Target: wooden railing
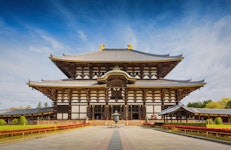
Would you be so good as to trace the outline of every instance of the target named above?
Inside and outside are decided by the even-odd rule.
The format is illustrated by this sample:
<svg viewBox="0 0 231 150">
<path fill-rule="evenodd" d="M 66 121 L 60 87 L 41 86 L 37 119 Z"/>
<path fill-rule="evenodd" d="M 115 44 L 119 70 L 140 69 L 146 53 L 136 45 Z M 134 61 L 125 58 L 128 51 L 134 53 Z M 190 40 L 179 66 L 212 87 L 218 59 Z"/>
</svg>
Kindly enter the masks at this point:
<svg viewBox="0 0 231 150">
<path fill-rule="evenodd" d="M 170 129 L 174 131 L 180 131 L 186 133 L 195 133 L 206 134 L 207 136 L 212 135 L 217 136 L 215 137 L 222 136 L 226 136 L 231 137 L 231 129 L 227 129 L 215 128 L 208 128 L 204 127 L 190 126 L 174 125 L 163 125 L 162 128 L 165 129 Z"/>
<path fill-rule="evenodd" d="M 20 135 L 22 136 L 30 134 L 39 133 L 45 133 L 54 131 L 63 130 L 71 129 L 81 127 L 87 126 L 90 124 L 77 124 L 73 125 L 68 125 L 60 126 L 56 126 L 41 128 L 24 129 L 20 130 L 6 130 L 0 131 L 0 137 L 5 137 L 16 136 L 20 136 Z"/>
</svg>

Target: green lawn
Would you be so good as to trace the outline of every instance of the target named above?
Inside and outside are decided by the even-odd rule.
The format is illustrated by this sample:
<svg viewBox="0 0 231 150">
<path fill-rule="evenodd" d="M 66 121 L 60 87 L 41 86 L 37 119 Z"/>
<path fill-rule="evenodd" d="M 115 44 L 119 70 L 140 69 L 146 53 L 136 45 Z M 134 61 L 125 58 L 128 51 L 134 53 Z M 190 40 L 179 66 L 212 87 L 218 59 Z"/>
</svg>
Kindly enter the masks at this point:
<svg viewBox="0 0 231 150">
<path fill-rule="evenodd" d="M 0 131 L 5 130 L 15 130 L 26 129 L 37 128 L 41 128 L 50 127 L 53 125 L 3 125 L 5 126 L 0 126 Z"/>
<path fill-rule="evenodd" d="M 231 124 L 227 125 L 221 124 L 223 125 L 217 125 L 211 124 L 213 125 L 206 125 L 207 128 L 218 128 L 231 129 Z"/>
</svg>

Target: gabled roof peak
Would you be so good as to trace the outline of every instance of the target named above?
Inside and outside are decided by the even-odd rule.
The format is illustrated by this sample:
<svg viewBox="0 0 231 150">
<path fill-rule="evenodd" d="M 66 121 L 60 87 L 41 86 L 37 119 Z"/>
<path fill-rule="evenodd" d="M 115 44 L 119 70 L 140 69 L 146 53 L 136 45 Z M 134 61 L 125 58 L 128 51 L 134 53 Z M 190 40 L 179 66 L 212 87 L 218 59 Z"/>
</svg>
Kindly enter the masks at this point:
<svg viewBox="0 0 231 150">
<path fill-rule="evenodd" d="M 180 61 L 183 59 L 182 55 L 174 56 L 170 56 L 169 54 L 161 55 L 144 52 L 132 49 L 129 50 L 125 48 L 104 48 L 106 49 L 95 51 L 90 52 L 83 54 L 79 54 L 71 55 L 65 54 L 62 56 L 55 56 L 51 55 L 50 58 L 51 60 L 55 61 L 59 61 L 78 62 L 103 62 L 101 63 L 108 62 L 130 62 L 128 63 L 135 62 L 163 62 L 176 61 Z"/>
</svg>

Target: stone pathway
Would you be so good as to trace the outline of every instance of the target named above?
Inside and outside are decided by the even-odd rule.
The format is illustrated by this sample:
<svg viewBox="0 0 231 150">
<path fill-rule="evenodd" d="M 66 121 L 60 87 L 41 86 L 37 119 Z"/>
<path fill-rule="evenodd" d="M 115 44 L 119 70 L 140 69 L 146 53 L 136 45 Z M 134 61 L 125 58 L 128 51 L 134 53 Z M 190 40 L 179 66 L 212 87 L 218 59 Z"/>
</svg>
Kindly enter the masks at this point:
<svg viewBox="0 0 231 150">
<path fill-rule="evenodd" d="M 36 149 L 49 150 L 108 150 L 151 150 L 155 149 L 160 150 L 170 150 L 174 149 L 179 150 L 212 149 L 226 150 L 230 150 L 231 146 L 223 144 L 192 138 L 156 131 L 152 129 L 133 126 L 126 127 L 122 128 L 113 128 L 101 127 L 97 126 L 95 127 L 91 127 L 81 128 L 60 133 L 46 136 L 38 138 L 20 142 L 2 145 L 0 146 L 0 150 L 14 150 L 12 149 L 21 150 L 32 150 Z"/>
<path fill-rule="evenodd" d="M 120 138 L 118 129 L 114 129 L 114 132 L 109 145 L 108 150 L 122 150 L 122 146 Z"/>
</svg>

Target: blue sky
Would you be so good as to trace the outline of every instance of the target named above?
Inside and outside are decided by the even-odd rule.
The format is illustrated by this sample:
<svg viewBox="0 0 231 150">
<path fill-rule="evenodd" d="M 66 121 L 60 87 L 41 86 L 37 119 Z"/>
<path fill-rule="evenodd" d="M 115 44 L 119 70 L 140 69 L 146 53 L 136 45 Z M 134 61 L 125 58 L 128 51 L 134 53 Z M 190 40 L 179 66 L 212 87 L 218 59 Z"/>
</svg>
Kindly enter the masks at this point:
<svg viewBox="0 0 231 150">
<path fill-rule="evenodd" d="M 50 54 L 61 55 L 64 53 L 73 54 L 77 54 L 99 50 L 99 46 L 102 42 L 109 48 L 125 48 L 128 43 L 132 44 L 134 49 L 151 53 L 177 55 L 182 54 L 186 58 L 166 77 L 172 79 L 186 79 L 199 80 L 203 79 L 207 82 L 206 86 L 192 93 L 183 99 L 182 103 L 186 104 L 190 101 L 205 100 L 209 99 L 218 100 L 224 97 L 231 97 L 231 82 L 230 78 L 231 70 L 231 25 L 231 0 L 165 0 L 154 1 L 142 0 L 138 1 L 134 0 L 127 1 L 123 0 L 110 1 L 106 0 L 0 0 L 0 94 L 0 109 L 5 109 L 10 107 L 29 106 L 35 107 L 40 100 L 42 103 L 47 102 L 51 105 L 51 101 L 40 93 L 35 90 L 31 90 L 25 83 L 29 80 L 54 79 L 61 79 L 66 77 L 48 58 Z"/>
</svg>

